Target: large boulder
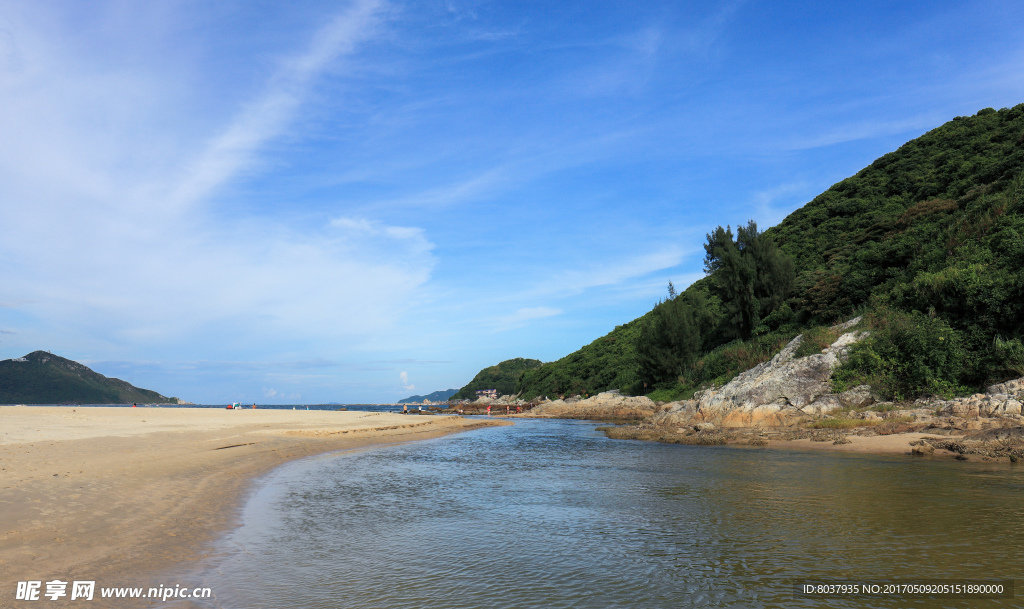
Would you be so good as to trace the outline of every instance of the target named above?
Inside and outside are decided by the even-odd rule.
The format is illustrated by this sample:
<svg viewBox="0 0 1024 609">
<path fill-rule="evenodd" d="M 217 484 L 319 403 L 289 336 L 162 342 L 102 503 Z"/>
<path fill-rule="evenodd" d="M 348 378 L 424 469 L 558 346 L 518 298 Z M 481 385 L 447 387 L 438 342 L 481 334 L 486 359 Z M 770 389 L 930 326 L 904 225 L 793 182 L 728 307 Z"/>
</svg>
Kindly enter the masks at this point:
<svg viewBox="0 0 1024 609">
<path fill-rule="evenodd" d="M 843 334 L 821 353 L 799 358 L 794 356 L 803 339 L 802 335 L 795 338 L 772 359 L 742 373 L 720 389 L 711 389 L 696 393 L 693 400 L 674 404 L 668 411 L 654 416 L 651 421 L 657 424 L 677 427 L 704 421 L 723 427 L 762 427 L 788 425 L 813 416 L 817 416 L 845 407 L 846 403 L 869 403 L 874 400 L 867 388 L 862 387 L 838 396 L 832 394 L 830 383 L 833 369 L 845 359 L 851 345 L 867 336 L 866 332 L 852 331 Z M 857 323 L 860 317 L 836 327 L 839 331 L 848 329 Z"/>
<path fill-rule="evenodd" d="M 841 406 L 846 409 L 862 409 L 870 406 L 877 401 L 875 395 L 872 393 L 869 385 L 860 385 L 838 395 L 837 398 Z"/>
</svg>

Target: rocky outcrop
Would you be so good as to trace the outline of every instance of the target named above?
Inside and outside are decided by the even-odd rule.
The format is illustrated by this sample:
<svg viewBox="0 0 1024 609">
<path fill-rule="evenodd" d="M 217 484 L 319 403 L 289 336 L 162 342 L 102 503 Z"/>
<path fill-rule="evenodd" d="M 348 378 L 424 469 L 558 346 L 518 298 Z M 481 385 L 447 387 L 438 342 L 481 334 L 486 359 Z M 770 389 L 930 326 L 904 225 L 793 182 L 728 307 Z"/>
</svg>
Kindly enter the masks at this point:
<svg viewBox="0 0 1024 609">
<path fill-rule="evenodd" d="M 742 373 L 724 386 L 697 392 L 692 400 L 673 404 L 667 412 L 657 414 L 650 420 L 657 425 L 677 427 L 707 422 L 723 427 L 764 427 L 789 425 L 810 417 L 822 415 L 837 409 L 870 405 L 873 399 L 867 386 L 859 387 L 840 395 L 832 394 L 830 383 L 833 369 L 844 360 L 851 345 L 867 336 L 866 332 L 852 331 L 841 334 L 836 341 L 820 353 L 798 358 L 795 354 L 803 339 L 802 335 L 797 337 L 772 359 Z M 856 318 L 836 327 L 837 331 L 848 330 L 859 322 L 861 318 Z"/>
<path fill-rule="evenodd" d="M 989 386 L 984 394 L 979 393 L 966 397 L 938 403 L 937 408 L 941 414 L 966 419 L 977 419 L 983 417 L 991 417 L 1020 419 L 1022 414 L 1022 403 L 1024 403 L 1024 378 Z"/>
<path fill-rule="evenodd" d="M 569 418 L 604 420 L 640 420 L 655 414 L 659 409 L 657 403 L 644 396 L 623 396 L 614 391 L 604 393 L 585 399 L 556 400 L 538 405 L 530 411 L 529 416 L 534 417 Z"/>
</svg>

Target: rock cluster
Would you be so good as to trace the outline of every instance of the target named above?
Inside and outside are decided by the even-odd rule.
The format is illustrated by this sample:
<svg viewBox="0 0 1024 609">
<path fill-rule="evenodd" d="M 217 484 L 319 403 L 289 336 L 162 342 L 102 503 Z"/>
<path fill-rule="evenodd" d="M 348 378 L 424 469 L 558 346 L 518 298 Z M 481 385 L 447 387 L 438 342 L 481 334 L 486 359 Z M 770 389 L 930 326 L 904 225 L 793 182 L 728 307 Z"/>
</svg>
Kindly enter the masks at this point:
<svg viewBox="0 0 1024 609">
<path fill-rule="evenodd" d="M 1017 379 L 988 387 L 986 393 L 981 393 L 940 403 L 939 408 L 942 414 L 967 419 L 976 419 L 980 417 L 998 417 L 1022 420 L 1022 402 L 1024 402 L 1024 379 Z"/>
<path fill-rule="evenodd" d="M 659 410 L 657 403 L 644 396 L 622 396 L 616 391 L 602 393 L 585 399 L 576 399 L 556 400 L 538 405 L 530 411 L 530 416 L 561 418 L 639 420 L 650 416 Z"/>
</svg>

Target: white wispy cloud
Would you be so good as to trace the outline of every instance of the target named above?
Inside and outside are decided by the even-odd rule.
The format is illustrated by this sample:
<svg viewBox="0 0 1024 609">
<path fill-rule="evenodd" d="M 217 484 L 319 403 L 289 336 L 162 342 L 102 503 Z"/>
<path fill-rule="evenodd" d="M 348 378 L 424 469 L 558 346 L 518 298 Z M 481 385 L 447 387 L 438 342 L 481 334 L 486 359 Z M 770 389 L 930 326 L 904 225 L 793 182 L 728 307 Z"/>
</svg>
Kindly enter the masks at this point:
<svg viewBox="0 0 1024 609">
<path fill-rule="evenodd" d="M 28 15 L 0 26 L 5 33 L 0 58 L 12 69 L 1 74 L 0 153 L 0 257 L 8 261 L 0 301 L 56 328 L 71 327 L 97 341 L 130 344 L 186 342 L 198 332 L 228 348 L 314 336 L 362 335 L 392 323 L 405 298 L 428 280 L 433 266 L 432 245 L 421 229 L 368 221 L 338 221 L 313 227 L 290 218 L 286 200 L 274 215 L 221 214 L 213 197 L 221 187 L 260 168 L 263 147 L 286 132 L 325 72 L 339 78 L 335 65 L 375 33 L 383 4 L 373 0 L 358 0 L 314 32 L 303 50 L 283 57 L 255 95 L 231 113 L 221 109 L 209 115 L 226 117 L 222 128 L 193 122 L 160 100 L 166 89 L 158 75 L 140 76 L 139 70 L 89 62 Z"/>
<path fill-rule="evenodd" d="M 826 130 L 812 134 L 798 135 L 781 144 L 780 148 L 784 150 L 801 150 L 825 147 L 843 143 L 917 131 L 923 131 L 936 126 L 948 118 L 935 113 L 927 113 L 890 121 L 870 119 L 843 122 Z"/>
<path fill-rule="evenodd" d="M 523 307 L 511 314 L 500 318 L 497 325 L 498 331 L 504 331 L 519 328 L 524 326 L 531 321 L 556 316 L 563 313 L 562 309 L 544 306 L 536 306 L 534 307 Z"/>
<path fill-rule="evenodd" d="M 754 193 L 751 199 L 754 209 L 754 214 L 759 224 L 759 229 L 764 230 L 777 224 L 796 208 L 807 202 L 807 198 L 811 196 L 812 185 L 805 181 L 796 181 L 780 184 Z"/>
<path fill-rule="evenodd" d="M 653 272 L 675 267 L 681 264 L 686 256 L 687 250 L 681 246 L 667 245 L 648 252 L 629 257 L 613 264 L 604 264 L 582 269 L 564 271 L 538 285 L 534 290 L 539 293 L 552 293 L 577 294 L 589 289 L 617 285 L 645 276 Z"/>
<path fill-rule="evenodd" d="M 254 155 L 265 142 L 281 133 L 305 99 L 312 83 L 324 70 L 341 56 L 351 52 L 358 43 L 372 35 L 382 3 L 377 0 L 357 0 L 345 11 L 337 15 L 316 32 L 305 52 L 283 61 L 279 70 L 270 78 L 263 95 L 247 104 L 222 133 L 214 137 L 186 175 L 176 186 L 170 200 L 188 202 L 203 198 L 219 185 L 235 176 L 254 161 Z"/>
<path fill-rule="evenodd" d="M 263 396 L 267 401 L 269 403 L 274 403 L 278 404 L 285 403 L 301 403 L 302 395 L 300 392 L 286 392 L 271 388 L 263 388 Z M 244 406 L 244 401 L 242 405 Z"/>
<path fill-rule="evenodd" d="M 400 371 L 400 380 L 404 390 L 415 390 L 415 386 L 409 382 L 408 372 L 404 371 Z"/>
<path fill-rule="evenodd" d="M 511 166 L 503 165 L 486 169 L 474 175 L 451 181 L 449 183 L 431 187 L 396 198 L 381 200 L 374 203 L 374 207 L 391 209 L 407 206 L 418 206 L 434 208 L 441 208 L 480 200 L 510 187 L 521 172 L 513 172 Z"/>
<path fill-rule="evenodd" d="M 387 225 L 379 222 L 360 218 L 339 217 L 330 221 L 330 226 L 345 236 L 351 241 L 359 240 L 359 245 L 363 250 L 379 245 L 383 240 L 380 256 L 387 252 L 395 252 L 395 248 L 399 245 L 402 257 L 416 257 L 425 261 L 435 246 L 427 238 L 423 229 L 416 227 Z"/>
</svg>

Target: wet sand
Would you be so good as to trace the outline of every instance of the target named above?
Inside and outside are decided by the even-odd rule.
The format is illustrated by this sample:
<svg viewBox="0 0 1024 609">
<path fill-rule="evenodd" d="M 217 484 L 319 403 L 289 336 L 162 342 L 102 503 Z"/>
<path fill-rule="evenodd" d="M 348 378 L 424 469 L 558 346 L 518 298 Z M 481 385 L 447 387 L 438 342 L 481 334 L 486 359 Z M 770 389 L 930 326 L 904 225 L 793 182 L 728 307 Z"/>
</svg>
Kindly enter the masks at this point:
<svg viewBox="0 0 1024 609">
<path fill-rule="evenodd" d="M 444 416 L 411 416 L 353 411 L 253 410 L 150 408 L 0 406 L 0 606 L 13 599 L 15 583 L 24 580 L 94 580 L 112 585 L 151 584 L 151 574 L 177 568 L 208 555 L 213 541 L 236 522 L 238 510 L 252 479 L 280 464 L 304 456 L 431 438 L 476 427 L 503 423 Z"/>
<path fill-rule="evenodd" d="M 849 435 L 845 437 L 850 443 L 842 444 L 835 444 L 831 441 L 813 441 L 809 439 L 787 440 L 771 440 L 767 447 L 772 448 L 808 450 L 823 450 L 869 454 L 890 455 L 898 454 L 907 455 L 911 454 L 912 447 L 910 443 L 925 438 L 949 438 L 949 436 L 940 436 L 924 433 L 900 433 L 896 434 L 873 436 L 865 436 Z M 947 451 L 939 450 L 936 454 L 954 454 Z"/>
</svg>

